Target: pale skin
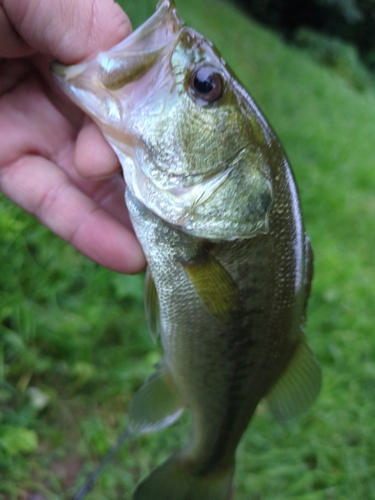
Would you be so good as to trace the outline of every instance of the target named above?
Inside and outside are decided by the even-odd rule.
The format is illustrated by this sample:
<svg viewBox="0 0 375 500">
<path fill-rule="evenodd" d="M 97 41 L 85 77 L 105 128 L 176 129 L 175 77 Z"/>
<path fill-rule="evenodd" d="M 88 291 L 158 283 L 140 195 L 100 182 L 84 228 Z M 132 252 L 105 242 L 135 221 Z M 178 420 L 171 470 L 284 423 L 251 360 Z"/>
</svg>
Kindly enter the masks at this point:
<svg viewBox="0 0 375 500">
<path fill-rule="evenodd" d="M 100 264 L 118 272 L 135 273 L 145 268 L 145 257 L 132 229 L 124 202 L 124 186 L 117 158 L 94 123 L 84 116 L 82 112 L 65 97 L 51 78 L 49 68 L 54 59 L 66 65 L 77 63 L 94 57 L 99 51 L 108 49 L 130 34 L 131 26 L 127 16 L 113 0 L 0 0 L 0 190 L 18 205 L 35 216 L 56 234 L 70 243 L 83 253 Z"/>
</svg>

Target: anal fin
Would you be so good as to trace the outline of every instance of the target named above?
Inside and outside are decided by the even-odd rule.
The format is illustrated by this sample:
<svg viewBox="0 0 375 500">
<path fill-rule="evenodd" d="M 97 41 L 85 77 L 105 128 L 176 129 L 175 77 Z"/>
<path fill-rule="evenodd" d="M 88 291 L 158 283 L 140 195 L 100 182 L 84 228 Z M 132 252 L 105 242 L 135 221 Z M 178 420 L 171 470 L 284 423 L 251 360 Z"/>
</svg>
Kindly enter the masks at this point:
<svg viewBox="0 0 375 500">
<path fill-rule="evenodd" d="M 270 407 L 271 411 L 278 420 L 283 421 L 295 417 L 307 409 L 316 400 L 321 388 L 321 368 L 315 356 L 307 344 L 304 334 L 302 332 L 300 341 L 285 371 L 265 398 Z"/>
<path fill-rule="evenodd" d="M 143 385 L 132 398 L 129 407 L 129 428 L 132 433 L 137 434 L 148 433 L 157 431 L 170 425 L 176 421 L 183 412 L 183 405 L 179 398 L 178 391 L 168 371 L 161 363 L 157 370 L 154 374 L 147 378 Z"/>
</svg>

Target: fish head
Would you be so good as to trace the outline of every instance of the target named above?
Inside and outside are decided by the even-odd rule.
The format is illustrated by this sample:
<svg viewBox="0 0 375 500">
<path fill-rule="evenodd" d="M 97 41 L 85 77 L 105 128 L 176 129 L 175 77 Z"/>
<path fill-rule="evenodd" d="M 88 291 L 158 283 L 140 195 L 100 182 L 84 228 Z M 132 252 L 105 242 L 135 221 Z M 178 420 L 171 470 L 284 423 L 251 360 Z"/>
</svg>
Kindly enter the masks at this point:
<svg viewBox="0 0 375 500">
<path fill-rule="evenodd" d="M 237 81 L 212 43 L 194 30 L 184 25 L 171 0 L 161 0 L 154 15 L 122 42 L 108 51 L 100 53 L 91 61 L 67 67 L 54 63 L 52 71 L 61 87 L 98 125 L 117 154 L 122 165 L 127 186 L 139 201 L 165 221 L 194 236 L 216 240 L 228 240 L 251 237 L 268 231 L 268 218 L 273 199 L 272 185 L 268 158 L 272 133 L 267 123 L 250 97 Z"/>
</svg>

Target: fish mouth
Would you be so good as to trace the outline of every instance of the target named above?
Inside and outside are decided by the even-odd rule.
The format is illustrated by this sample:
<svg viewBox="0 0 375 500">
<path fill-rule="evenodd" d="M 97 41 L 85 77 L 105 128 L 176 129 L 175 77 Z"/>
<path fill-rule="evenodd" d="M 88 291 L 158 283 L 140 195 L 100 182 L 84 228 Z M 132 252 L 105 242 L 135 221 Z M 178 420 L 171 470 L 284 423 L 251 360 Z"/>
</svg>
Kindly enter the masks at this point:
<svg viewBox="0 0 375 500">
<path fill-rule="evenodd" d="M 54 62 L 51 67 L 52 76 L 76 104 L 99 124 L 113 120 L 117 122 L 123 117 L 127 103 L 120 90 L 125 86 L 138 80 L 153 67 L 160 56 L 173 50 L 176 39 L 184 24 L 178 15 L 172 0 L 162 0 L 158 3 L 156 13 L 130 35 L 117 45 L 105 52 L 100 52 L 94 60 L 69 66 L 65 66 L 58 62 Z"/>
</svg>

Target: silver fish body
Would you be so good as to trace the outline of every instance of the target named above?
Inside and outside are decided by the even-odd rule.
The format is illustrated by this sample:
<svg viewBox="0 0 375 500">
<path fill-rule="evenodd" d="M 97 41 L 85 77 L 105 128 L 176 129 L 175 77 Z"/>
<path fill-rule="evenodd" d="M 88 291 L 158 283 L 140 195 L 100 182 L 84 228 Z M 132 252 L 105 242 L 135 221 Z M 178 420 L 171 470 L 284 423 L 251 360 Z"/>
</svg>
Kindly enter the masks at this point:
<svg viewBox="0 0 375 500">
<path fill-rule="evenodd" d="M 193 431 L 191 442 L 142 482 L 133 497 L 137 500 L 161 499 L 218 500 L 229 498 L 237 446 L 260 400 L 264 397 L 279 420 L 291 417 L 306 409 L 315 399 L 321 386 L 320 368 L 305 340 L 303 327 L 312 274 L 312 252 L 304 229 L 296 186 L 285 154 L 276 136 L 246 91 L 240 86 L 211 42 L 183 24 L 170 0 L 162 0 L 152 18 L 119 45 L 90 62 L 67 68 L 55 65 L 54 71 L 61 86 L 98 124 L 121 160 L 127 185 L 126 201 L 133 225 L 147 258 L 149 269 L 146 281 L 146 311 L 152 336 L 161 336 L 163 362 L 134 397 L 129 410 L 129 424 L 134 433 L 149 432 L 163 428 L 175 421 L 186 407 L 191 411 Z"/>
</svg>

